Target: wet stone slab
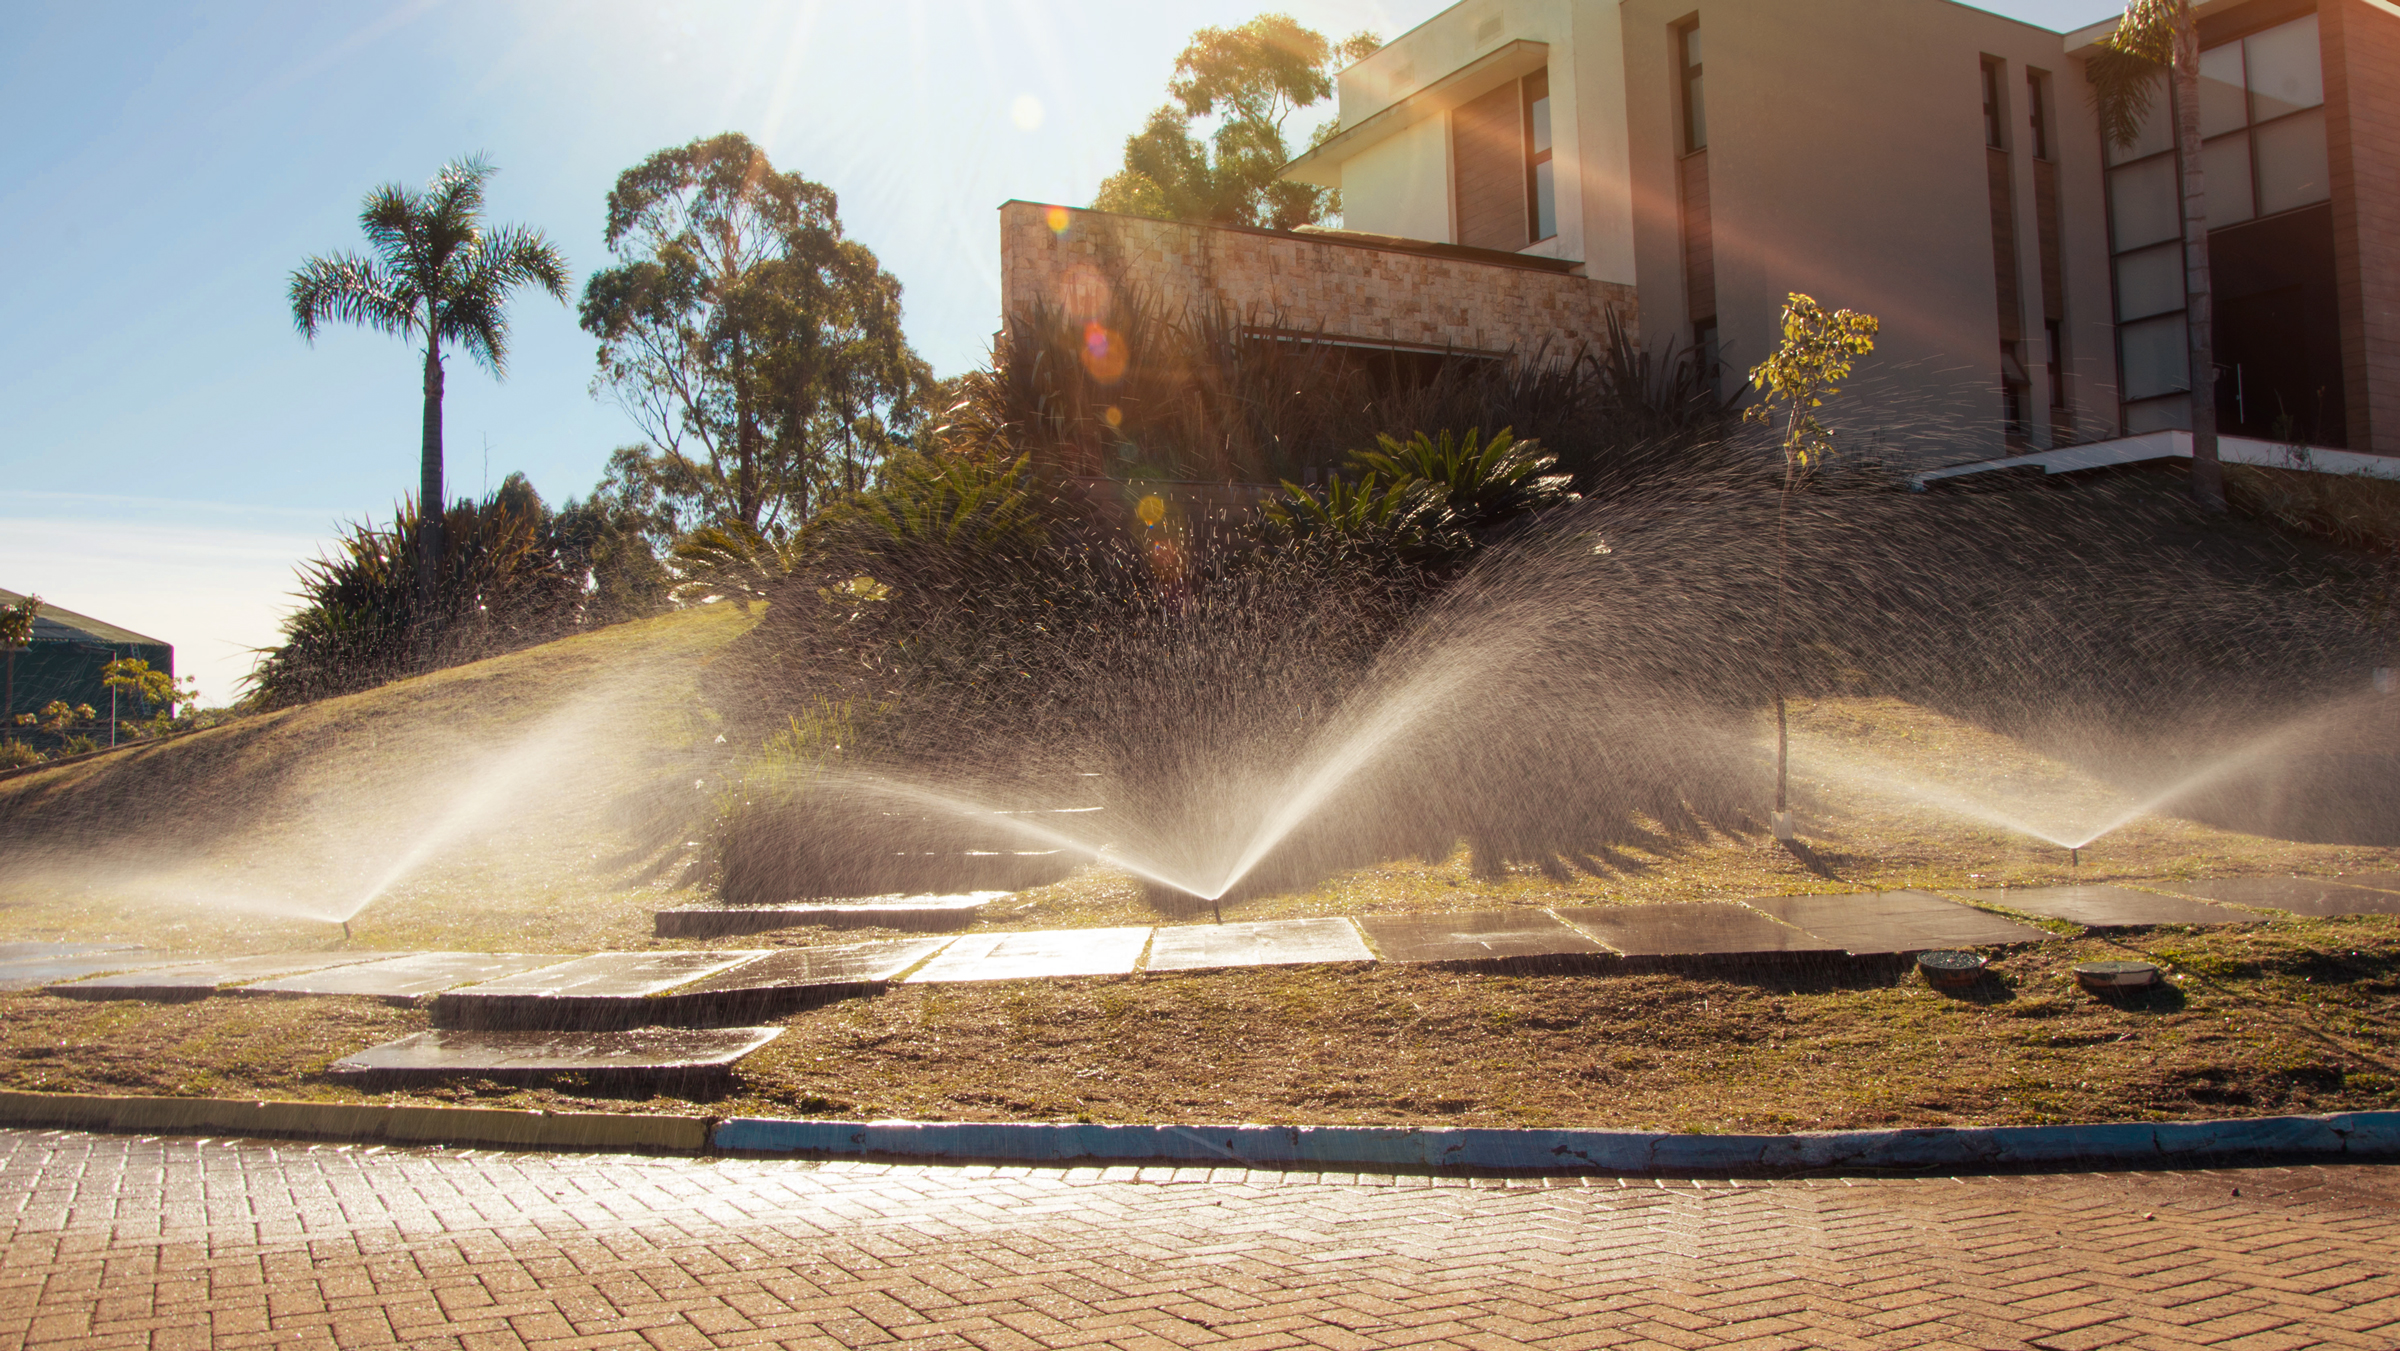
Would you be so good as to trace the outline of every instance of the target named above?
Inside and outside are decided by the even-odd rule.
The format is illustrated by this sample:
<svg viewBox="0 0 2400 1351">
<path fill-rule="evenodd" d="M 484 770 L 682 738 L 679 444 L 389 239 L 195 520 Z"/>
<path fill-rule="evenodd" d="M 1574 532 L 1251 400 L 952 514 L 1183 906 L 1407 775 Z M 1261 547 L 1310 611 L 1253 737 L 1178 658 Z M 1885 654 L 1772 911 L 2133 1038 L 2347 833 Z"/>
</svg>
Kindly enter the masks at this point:
<svg viewBox="0 0 2400 1351">
<path fill-rule="evenodd" d="M 434 1029 L 367 1049 L 335 1063 L 329 1072 L 336 1077 L 376 1079 L 483 1078 L 502 1080 L 535 1079 L 566 1072 L 593 1075 L 614 1082 L 674 1084 L 721 1075 L 733 1064 L 774 1040 L 783 1031 L 779 1026 L 712 1029 L 645 1028 L 617 1031 L 466 1031 Z"/>
<path fill-rule="evenodd" d="M 98 973 L 111 973 L 178 964 L 189 958 L 164 958 L 148 955 L 134 945 L 81 944 L 22 942 L 0 944 L 0 991 L 36 988 Z"/>
<path fill-rule="evenodd" d="M 950 938 L 930 938 L 779 950 L 667 995 L 645 1001 L 657 1021 L 690 1027 L 764 1021 L 843 998 L 879 993 L 903 973 L 952 943 Z"/>
<path fill-rule="evenodd" d="M 2040 942 L 2052 936 L 2044 930 L 1922 891 L 1906 890 L 1892 892 L 1752 898 L 1747 905 L 1843 948 L 1854 955 L 1902 955 L 1929 950 Z"/>
<path fill-rule="evenodd" d="M 2108 885 L 1984 889 L 1958 893 L 1972 900 L 2045 917 L 2065 920 L 2091 928 L 2135 927 L 2162 924 L 2188 924 L 2203 925 L 2257 922 L 2263 916 L 2202 901 Z"/>
<path fill-rule="evenodd" d="M 1096 975 L 1130 974 L 1153 930 L 1143 926 L 972 935 L 956 940 L 931 961 L 906 978 L 908 983 L 958 982 Z"/>
<path fill-rule="evenodd" d="M 432 952 L 284 977 L 239 988 L 235 993 L 246 996 L 346 995 L 375 998 L 395 1002 L 414 1002 L 450 989 L 563 964 L 572 960 L 571 954 L 505 954 L 458 952 Z"/>
<path fill-rule="evenodd" d="M 1499 911 L 1365 916 L 1355 921 L 1386 961 L 1410 963 L 1608 955 L 1607 948 L 1545 911 L 1528 909 Z"/>
<path fill-rule="evenodd" d="M 689 907 L 656 912 L 653 920 L 656 936 L 702 938 L 766 932 L 800 926 L 843 928 L 876 927 L 909 930 L 941 930 L 967 927 L 990 904 L 1011 894 L 1005 891 L 984 891 L 942 895 L 892 896 L 775 905 Z"/>
<path fill-rule="evenodd" d="M 1156 971 L 1271 965 L 1373 961 L 1373 955 L 1350 920 L 1338 918 L 1161 927 L 1154 932 L 1145 970 Z"/>
<path fill-rule="evenodd" d="M 436 996 L 432 1006 L 436 1027 L 494 1030 L 599 1029 L 637 1026 L 657 1021 L 656 1010 L 645 1007 L 649 997 L 712 976 L 767 954 L 768 950 L 603 953 L 455 990 Z"/>
<path fill-rule="evenodd" d="M 66 997 L 99 1000 L 136 999 L 173 1001 L 205 998 L 222 987 L 335 967 L 380 961 L 410 955 L 400 952 L 307 953 L 268 954 L 170 965 L 53 985 L 47 992 Z"/>
<path fill-rule="evenodd" d="M 1628 957 L 1750 957 L 1781 954 L 1832 954 L 1842 952 L 1841 946 L 1786 924 L 1744 905 L 1728 902 L 1681 902 L 1561 909 L 1558 915 Z"/>
<path fill-rule="evenodd" d="M 2340 879 L 2262 877 L 2162 882 L 2158 886 L 2185 896 L 2232 904 L 2263 907 L 2304 916 L 2322 918 L 2361 914 L 2400 914 L 2400 894 L 2388 888 L 2400 884 L 2400 875 L 2382 874 Z"/>
</svg>

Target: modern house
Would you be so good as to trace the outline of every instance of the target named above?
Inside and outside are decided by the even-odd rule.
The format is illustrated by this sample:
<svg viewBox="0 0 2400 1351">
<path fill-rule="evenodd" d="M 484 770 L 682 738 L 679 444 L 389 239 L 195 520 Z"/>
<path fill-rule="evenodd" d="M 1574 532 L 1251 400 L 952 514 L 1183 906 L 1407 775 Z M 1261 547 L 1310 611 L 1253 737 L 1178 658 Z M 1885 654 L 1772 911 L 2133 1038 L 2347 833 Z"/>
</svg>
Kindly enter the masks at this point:
<svg viewBox="0 0 2400 1351">
<path fill-rule="evenodd" d="M 83 732 L 108 741 L 112 716 L 132 721 L 154 710 L 112 702 L 112 691 L 104 682 L 101 669 L 114 659 L 146 660 L 152 669 L 173 673 L 173 647 L 166 642 L 45 602 L 35 619 L 29 647 L 0 653 L 0 664 L 5 664 L 6 720 L 0 735 L 14 735 L 23 740 L 48 742 L 56 740 L 17 726 L 18 715 L 35 714 L 52 701 L 91 706 L 98 716 Z M 24 596 L 0 587 L 0 606 L 17 604 Z"/>
<path fill-rule="evenodd" d="M 1707 353 L 1729 384 L 1774 347 L 1787 292 L 1878 315 L 1883 337 L 1853 390 L 1890 450 L 1913 449 L 1933 463 L 2024 463 L 2060 468 L 2189 451 L 2189 417 L 2173 121 L 2162 100 L 2129 150 L 2103 144 L 2083 70 L 2110 23 L 2064 35 L 1945 0 L 1462 0 L 1338 76 L 1339 130 L 1283 172 L 1342 192 L 1344 230 L 1281 232 L 1155 222 L 1015 202 L 1002 208 L 1004 306 L 1075 305 L 1098 288 L 1134 281 L 1174 297 L 1209 299 L 1359 346 L 1529 353 L 1603 340 L 1608 310 L 1648 347 Z M 2304 446 L 2320 463 L 2400 473 L 2400 0 L 2208 0 L 2198 6 L 2206 64 L 2203 129 L 2221 425 L 2226 459 L 2277 460 Z"/>
</svg>

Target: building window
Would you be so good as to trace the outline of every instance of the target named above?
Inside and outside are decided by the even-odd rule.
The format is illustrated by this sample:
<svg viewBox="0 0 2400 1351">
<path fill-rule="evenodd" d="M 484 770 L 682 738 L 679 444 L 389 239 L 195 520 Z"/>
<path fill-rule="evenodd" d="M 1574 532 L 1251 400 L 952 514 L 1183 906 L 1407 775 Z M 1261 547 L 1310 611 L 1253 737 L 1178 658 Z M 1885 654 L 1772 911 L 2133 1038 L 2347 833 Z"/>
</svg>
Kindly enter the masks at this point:
<svg viewBox="0 0 2400 1351">
<path fill-rule="evenodd" d="M 2201 158 L 2210 231 L 2323 203 L 2330 195 L 2317 19 L 2312 14 L 2206 49 L 2201 56 Z M 2104 145 L 2122 400 L 2128 432 L 2189 425 L 2190 372 L 2187 345 L 2181 183 L 2175 160 L 2176 120 L 2162 80 L 2153 82 L 2138 138 L 2133 146 Z M 2218 347 L 2232 335 L 2218 315 Z M 2219 305 L 2229 297 L 2220 283 Z"/>
<path fill-rule="evenodd" d="M 2049 318 L 2045 323 L 2046 351 L 2046 372 L 2049 389 L 2049 406 L 2054 409 L 2065 409 L 2068 405 L 2065 376 L 2063 321 Z"/>
<path fill-rule="evenodd" d="M 1678 30 L 1679 63 L 1681 74 L 1684 144 L 1687 153 L 1705 149 L 1708 143 L 1704 97 L 1701 40 L 1698 23 L 1694 21 Z"/>
<path fill-rule="evenodd" d="M 1551 103 L 1545 70 L 1525 77 L 1523 84 L 1526 173 L 1532 239 L 1536 242 L 1556 236 L 1556 196 L 1553 164 Z"/>
<path fill-rule="evenodd" d="M 2003 340 L 2001 344 L 2001 365 L 2005 438 L 2011 443 L 2022 444 L 2030 438 L 2028 411 L 2030 380 L 2019 356 L 2019 343 Z"/>
<path fill-rule="evenodd" d="M 2216 228 L 2329 200 L 2329 171 L 2317 18 L 2311 15 L 2203 51 L 2201 66 L 2201 124 L 2209 225 Z"/>
<path fill-rule="evenodd" d="M 1988 57 L 1983 60 L 1981 69 L 1982 81 L 1984 127 L 1987 147 L 1995 149 L 2005 149 L 2006 112 L 2002 101 L 2003 75 L 2001 62 Z"/>
<path fill-rule="evenodd" d="M 2053 159 L 2049 121 L 2049 77 L 2045 72 L 2029 71 L 2027 75 L 2027 90 L 2033 158 L 2046 161 Z"/>
</svg>

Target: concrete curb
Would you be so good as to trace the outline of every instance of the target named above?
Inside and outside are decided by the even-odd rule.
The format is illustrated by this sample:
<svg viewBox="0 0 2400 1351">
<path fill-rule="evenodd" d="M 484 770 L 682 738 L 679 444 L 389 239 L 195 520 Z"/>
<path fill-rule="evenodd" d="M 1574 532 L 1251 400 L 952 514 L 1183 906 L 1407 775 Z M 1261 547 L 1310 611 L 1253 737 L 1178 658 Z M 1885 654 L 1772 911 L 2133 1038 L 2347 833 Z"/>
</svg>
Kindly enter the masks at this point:
<svg viewBox="0 0 2400 1351">
<path fill-rule="evenodd" d="M 297 1137 L 419 1145 L 430 1144 L 543 1150 L 699 1153 L 708 1149 L 709 1123 L 705 1118 L 607 1113 L 559 1113 L 477 1108 L 0 1092 L 0 1126 L 69 1128 L 112 1133 Z"/>
<path fill-rule="evenodd" d="M 1909 1170 L 2067 1164 L 2178 1165 L 2240 1157 L 2359 1159 L 2400 1156 L 2400 1111 L 2213 1121 L 1980 1128 L 1932 1128 L 1763 1135 L 1669 1134 L 1604 1130 L 1418 1129 L 1414 1128 L 871 1122 L 734 1118 L 717 1124 L 710 1145 L 721 1153 L 1032 1163 L 1167 1163 L 1382 1171 L 1469 1170 L 1593 1173 L 1608 1175 L 1773 1172 L 1850 1168 Z"/>
<path fill-rule="evenodd" d="M 110 1133 L 248 1136 L 540 1150 L 886 1158 L 934 1163 L 1161 1164 L 1415 1172 L 1446 1170 L 1620 1175 L 1966 1168 L 2057 1165 L 2176 1166 L 2246 1158 L 2369 1160 L 2400 1157 L 2400 1111 L 2210 1121 L 1981 1128 L 1938 1128 L 1759 1135 L 1668 1134 L 1630 1131 L 1461 1128 L 1118 1125 L 1067 1123 L 965 1123 L 734 1118 L 711 1125 L 705 1118 L 648 1114 L 556 1113 L 480 1108 L 0 1092 L 0 1127 L 66 1128 Z"/>
</svg>

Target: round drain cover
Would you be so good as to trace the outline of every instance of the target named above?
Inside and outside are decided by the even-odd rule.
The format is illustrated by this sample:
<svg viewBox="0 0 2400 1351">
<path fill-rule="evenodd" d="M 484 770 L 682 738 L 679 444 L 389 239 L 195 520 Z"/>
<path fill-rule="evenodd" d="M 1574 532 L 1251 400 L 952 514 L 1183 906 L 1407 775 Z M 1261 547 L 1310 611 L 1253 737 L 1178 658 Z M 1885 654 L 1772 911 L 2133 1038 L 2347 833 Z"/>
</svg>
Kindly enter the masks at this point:
<svg viewBox="0 0 2400 1351">
<path fill-rule="evenodd" d="M 2075 966 L 2073 972 L 2079 984 L 2087 990 L 2095 992 L 2153 985 L 2158 981 L 2161 972 L 2154 964 L 2140 961 L 2111 960 L 2082 963 Z"/>
<path fill-rule="evenodd" d="M 1930 950 L 1919 954 L 1915 962 L 1930 984 L 1943 988 L 1957 988 L 1975 983 L 1982 975 L 1988 959 L 1979 954 L 1960 950 Z"/>
</svg>

